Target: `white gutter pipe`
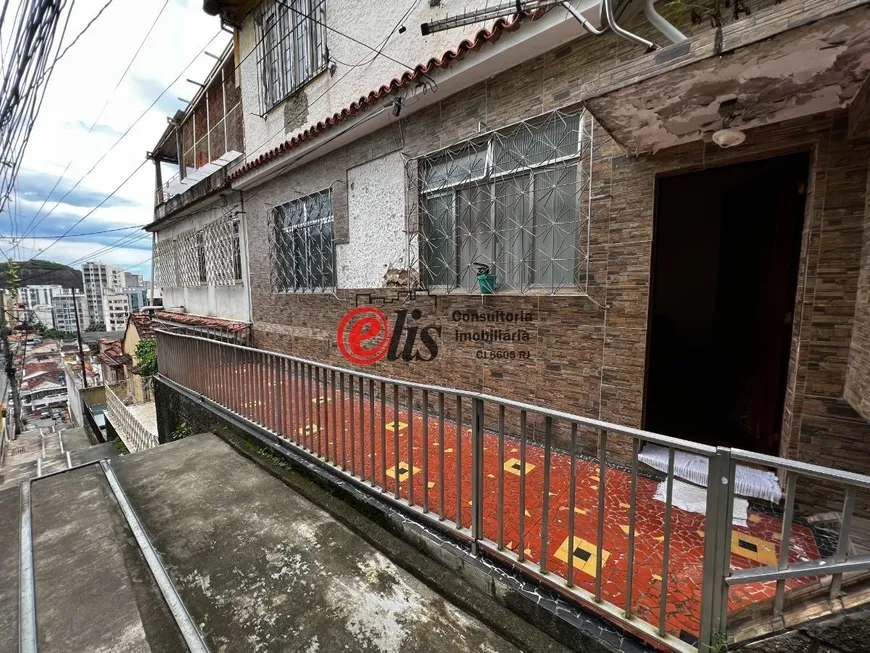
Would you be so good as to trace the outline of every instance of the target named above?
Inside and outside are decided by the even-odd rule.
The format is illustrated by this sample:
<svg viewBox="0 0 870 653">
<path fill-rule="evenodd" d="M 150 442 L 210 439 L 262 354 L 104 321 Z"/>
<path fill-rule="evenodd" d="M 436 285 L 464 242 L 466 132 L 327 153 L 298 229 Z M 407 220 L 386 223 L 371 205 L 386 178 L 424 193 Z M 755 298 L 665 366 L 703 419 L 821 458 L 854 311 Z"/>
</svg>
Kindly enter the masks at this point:
<svg viewBox="0 0 870 653">
<path fill-rule="evenodd" d="M 572 6 L 568 0 L 563 0 L 560 4 L 579 22 L 586 31 L 594 35 L 599 36 L 603 34 L 607 31 L 607 28 L 603 26 L 599 28 L 594 27 L 581 13 Z"/>
<path fill-rule="evenodd" d="M 622 37 L 645 47 L 648 52 L 659 48 L 654 43 L 622 28 L 617 23 L 613 13 L 612 0 L 602 0 L 602 5 L 604 9 L 607 24 L 614 33 Z"/>
<path fill-rule="evenodd" d="M 645 0 L 644 5 L 644 12 L 647 19 L 654 27 L 673 43 L 681 43 L 688 40 L 686 36 L 676 28 L 673 24 L 669 22 L 654 9 L 654 0 Z"/>
</svg>

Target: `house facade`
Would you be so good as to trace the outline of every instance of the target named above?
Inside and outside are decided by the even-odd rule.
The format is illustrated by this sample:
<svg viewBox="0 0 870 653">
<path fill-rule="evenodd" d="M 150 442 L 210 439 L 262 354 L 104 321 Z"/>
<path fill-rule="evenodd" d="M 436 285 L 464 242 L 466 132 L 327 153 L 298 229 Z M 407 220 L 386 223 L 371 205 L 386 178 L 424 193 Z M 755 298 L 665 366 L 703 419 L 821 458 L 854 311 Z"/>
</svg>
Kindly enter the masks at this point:
<svg viewBox="0 0 870 653">
<path fill-rule="evenodd" d="M 251 319 L 246 213 L 241 194 L 232 190 L 227 179 L 227 166 L 241 157 L 244 149 L 243 121 L 239 79 L 233 61 L 233 48 L 228 47 L 186 110 L 178 112 L 149 156 L 154 161 L 158 181 L 155 200 L 155 219 L 146 229 L 153 232 L 155 256 L 153 296 L 162 297 L 163 322 L 171 322 L 174 315 L 182 316 L 178 329 L 229 329 L 241 322 L 246 333 Z M 165 164 L 178 165 L 179 173 L 163 184 L 161 167 Z"/>
<path fill-rule="evenodd" d="M 486 3 L 427 3 L 360 13 L 352 3 L 211 2 L 235 32 L 234 47 L 222 70 L 240 95 L 244 125 L 244 153 L 168 200 L 165 189 L 155 212 L 157 275 L 168 309 L 253 323 L 254 346 L 387 376 L 489 393 L 699 442 L 735 447 L 863 472 L 870 470 L 868 262 L 868 87 L 870 49 L 861 36 L 870 14 L 860 3 L 841 1 L 810 7 L 793 2 L 759 2 L 718 15 L 717 4 L 689 11 L 669 29 L 630 3 L 622 7 L 620 32 L 600 31 L 601 3 L 541 3 L 545 8 L 440 30 L 438 20 L 486 8 Z M 210 225 L 238 218 L 242 278 L 237 303 L 222 303 L 206 240 Z M 393 352 L 373 362 L 366 347 L 348 359 L 346 333 L 338 330 L 350 310 L 364 307 L 378 311 L 394 334 Z M 213 156 L 188 158 L 182 127 L 179 142 L 167 132 L 158 151 L 181 150 L 186 170 Z M 631 443 L 616 437 L 608 440 L 609 455 L 628 461 Z M 217 259 L 235 264 L 235 244 Z"/>
</svg>

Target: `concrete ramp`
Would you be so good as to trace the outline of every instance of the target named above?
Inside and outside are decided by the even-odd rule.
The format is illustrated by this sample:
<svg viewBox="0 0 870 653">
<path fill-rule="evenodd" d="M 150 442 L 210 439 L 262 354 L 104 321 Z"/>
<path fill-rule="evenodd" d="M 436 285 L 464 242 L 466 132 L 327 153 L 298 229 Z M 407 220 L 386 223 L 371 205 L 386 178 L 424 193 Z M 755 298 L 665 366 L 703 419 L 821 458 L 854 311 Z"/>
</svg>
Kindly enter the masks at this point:
<svg viewBox="0 0 870 653">
<path fill-rule="evenodd" d="M 152 584 L 147 568 L 139 554 L 99 465 L 93 465 L 34 481 L 31 485 L 32 535 L 38 641 L 39 653 L 67 653 L 71 651 L 123 651 L 131 653 L 168 652 L 184 649 L 174 632 L 174 626 Z"/>
<path fill-rule="evenodd" d="M 178 591 L 212 651 L 339 651 L 401 653 L 449 651 L 509 652 L 518 650 L 477 620 L 457 609 L 312 503 L 293 492 L 286 485 L 232 450 L 226 443 L 212 434 L 204 434 L 115 460 L 112 464 L 129 500 L 172 577 Z"/>
<path fill-rule="evenodd" d="M 510 653 L 519 650 L 476 619 L 445 600 L 309 501 L 209 433 L 161 447 L 36 478 L 0 493 L 0 586 L 0 653 L 20 651 L 46 653 L 147 653 L 276 651 L 412 653 L 451 651 Z"/>
</svg>

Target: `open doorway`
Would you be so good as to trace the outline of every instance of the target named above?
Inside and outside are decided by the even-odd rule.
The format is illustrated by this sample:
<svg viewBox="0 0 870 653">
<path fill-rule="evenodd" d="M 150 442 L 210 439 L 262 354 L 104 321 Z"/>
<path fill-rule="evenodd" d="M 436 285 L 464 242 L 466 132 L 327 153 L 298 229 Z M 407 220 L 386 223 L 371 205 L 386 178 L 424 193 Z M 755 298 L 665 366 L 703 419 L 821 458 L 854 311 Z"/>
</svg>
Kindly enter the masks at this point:
<svg viewBox="0 0 870 653">
<path fill-rule="evenodd" d="M 790 345 L 809 162 L 809 154 L 799 154 L 658 179 L 649 326 L 648 363 L 644 417 L 646 429 L 697 442 L 734 447 L 770 454 L 778 454 Z"/>
</svg>

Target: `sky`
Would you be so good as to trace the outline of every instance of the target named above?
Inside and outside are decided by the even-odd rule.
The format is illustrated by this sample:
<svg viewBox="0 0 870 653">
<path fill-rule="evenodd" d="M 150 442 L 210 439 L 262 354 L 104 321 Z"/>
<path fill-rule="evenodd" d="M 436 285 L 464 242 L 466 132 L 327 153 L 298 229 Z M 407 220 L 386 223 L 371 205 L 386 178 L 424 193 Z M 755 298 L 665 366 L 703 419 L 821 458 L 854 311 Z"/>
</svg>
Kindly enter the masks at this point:
<svg viewBox="0 0 870 653">
<path fill-rule="evenodd" d="M 151 235 L 140 228 L 153 219 L 155 180 L 154 163 L 145 159 L 146 153 L 154 148 L 167 125 L 167 119 L 192 99 L 199 87 L 185 80 L 203 82 L 217 60 L 204 53 L 221 54 L 232 36 L 220 29 L 219 19 L 203 13 L 201 0 L 112 0 L 103 13 L 55 66 L 17 179 L 15 198 L 0 215 L 0 261 L 35 258 L 80 266 L 83 260 L 99 260 L 151 278 Z M 65 11 L 55 38 L 57 44 L 68 12 L 69 20 L 61 47 L 66 47 L 108 0 L 75 0 L 71 11 Z M 4 60 L 8 60 L 12 19 L 21 0 L 10 0 L 6 18 L 0 30 Z M 72 224 L 92 211 L 70 235 L 55 242 Z M 175 173 L 175 166 L 163 166 L 163 181 Z M 128 181 L 98 209 L 93 209 L 130 176 Z M 25 239 L 13 243 L 8 237 L 30 232 Z M 125 76 L 124 72 L 141 44 L 142 48 Z"/>
</svg>

